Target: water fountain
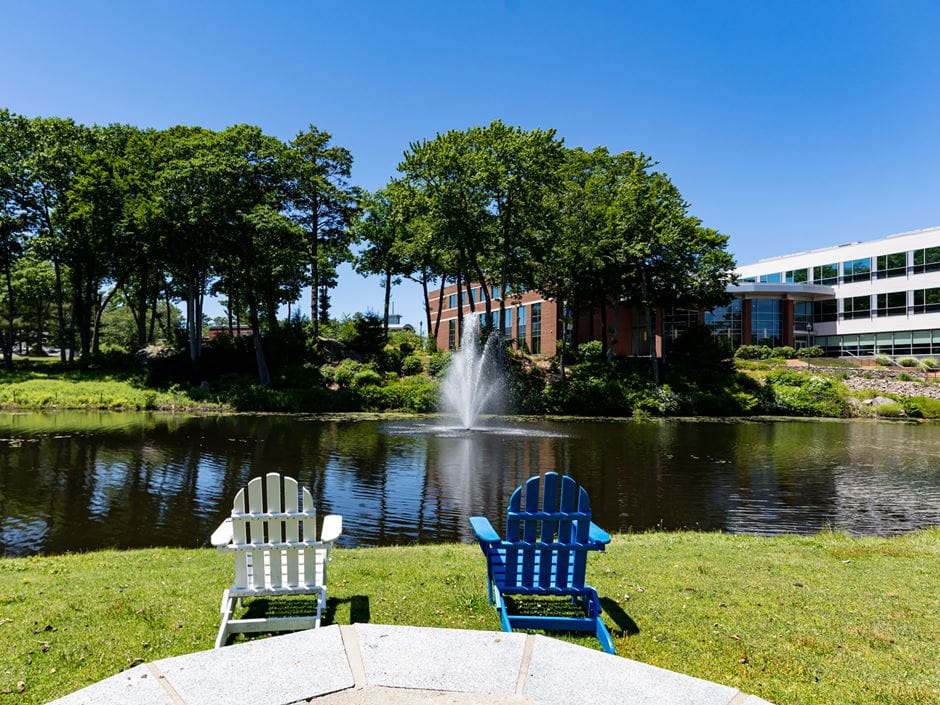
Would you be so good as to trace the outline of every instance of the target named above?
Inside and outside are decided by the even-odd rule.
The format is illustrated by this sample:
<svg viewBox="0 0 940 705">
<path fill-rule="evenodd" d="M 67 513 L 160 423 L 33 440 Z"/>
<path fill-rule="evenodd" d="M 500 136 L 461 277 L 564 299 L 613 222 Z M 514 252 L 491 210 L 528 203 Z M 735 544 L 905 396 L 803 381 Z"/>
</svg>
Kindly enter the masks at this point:
<svg viewBox="0 0 940 705">
<path fill-rule="evenodd" d="M 445 414 L 456 415 L 460 428 L 468 430 L 475 428 L 482 413 L 499 413 L 505 401 L 506 382 L 498 360 L 498 336 L 492 333 L 481 346 L 480 317 L 472 314 L 464 318 L 464 327 L 459 349 L 454 353 L 441 387 L 441 409 Z"/>
</svg>

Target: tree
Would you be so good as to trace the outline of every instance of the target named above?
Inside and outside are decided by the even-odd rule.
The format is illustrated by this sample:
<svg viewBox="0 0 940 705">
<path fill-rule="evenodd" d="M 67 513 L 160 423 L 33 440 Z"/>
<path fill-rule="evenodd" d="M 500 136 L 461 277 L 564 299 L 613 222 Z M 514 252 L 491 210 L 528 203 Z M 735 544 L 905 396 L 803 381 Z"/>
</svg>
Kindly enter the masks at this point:
<svg viewBox="0 0 940 705">
<path fill-rule="evenodd" d="M 364 275 L 374 274 L 382 276 L 384 290 L 383 335 L 387 341 L 388 333 L 390 298 L 392 285 L 400 283 L 400 276 L 407 274 L 407 261 L 402 253 L 402 236 L 403 224 L 399 221 L 386 192 L 380 191 L 364 199 L 365 211 L 363 216 L 356 225 L 357 238 L 366 244 L 357 257 L 355 267 L 356 271 Z"/>
<path fill-rule="evenodd" d="M 21 234 L 24 223 L 24 218 L 12 216 L 8 213 L 0 212 L 0 277 L 2 277 L 2 292 L 0 298 L 6 321 L 4 326 L 0 329 L 0 347 L 2 351 L 4 366 L 7 370 L 12 369 L 12 359 L 15 336 L 15 322 L 19 313 L 16 292 L 13 285 L 13 273 L 17 262 L 23 253 Z"/>
<path fill-rule="evenodd" d="M 314 338 L 319 334 L 318 298 L 324 285 L 329 290 L 329 269 L 334 268 L 337 260 L 346 261 L 350 256 L 351 226 L 357 216 L 361 191 L 349 183 L 353 158 L 349 150 L 330 144 L 332 136 L 310 124 L 306 132 L 301 132 L 288 144 L 291 174 L 289 197 L 293 218 L 307 231 L 311 294 L 310 312 Z"/>
</svg>

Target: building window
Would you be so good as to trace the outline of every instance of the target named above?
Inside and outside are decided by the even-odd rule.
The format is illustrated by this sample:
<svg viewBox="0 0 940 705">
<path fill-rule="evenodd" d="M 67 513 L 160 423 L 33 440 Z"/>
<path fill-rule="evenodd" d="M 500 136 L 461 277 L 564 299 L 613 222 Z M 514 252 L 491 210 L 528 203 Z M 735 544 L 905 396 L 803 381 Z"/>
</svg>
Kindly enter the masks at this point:
<svg viewBox="0 0 940 705">
<path fill-rule="evenodd" d="M 495 285 L 491 287 L 491 298 L 494 299 L 500 299 L 500 287 L 496 285 Z"/>
<path fill-rule="evenodd" d="M 766 345 L 770 347 L 776 347 L 782 345 L 782 328 L 781 301 L 777 299 L 753 299 L 751 313 L 751 323 L 752 343 L 758 345 Z"/>
<path fill-rule="evenodd" d="M 843 299 L 843 319 L 869 318 L 871 314 L 871 295 L 864 295 L 866 296 L 851 297 Z"/>
<path fill-rule="evenodd" d="M 448 304 L 448 308 L 452 308 L 451 309 L 455 308 L 457 304 L 456 305 L 457 299 L 456 294 L 451 294 L 450 296 L 449 294 Z"/>
<path fill-rule="evenodd" d="M 781 283 L 782 276 L 780 272 L 760 276 L 759 279 L 760 282 L 771 283 Z"/>
<path fill-rule="evenodd" d="M 876 277 L 880 279 L 906 275 L 906 271 L 907 255 L 905 251 L 896 253 L 878 256 L 876 259 Z"/>
<path fill-rule="evenodd" d="M 456 325 L 457 323 L 456 319 L 450 319 L 448 322 L 448 349 L 453 350 L 456 346 Z"/>
<path fill-rule="evenodd" d="M 697 326 L 699 322 L 699 315 L 696 309 L 675 308 L 664 311 L 663 321 L 664 335 L 664 344 L 668 346 L 684 334 L 690 328 Z"/>
<path fill-rule="evenodd" d="M 871 258 L 865 258 L 843 262 L 843 282 L 848 283 L 860 281 L 869 281 L 871 277 Z"/>
<path fill-rule="evenodd" d="M 837 299 L 829 299 L 827 300 L 813 302 L 813 318 L 814 322 L 832 322 L 837 320 Z"/>
<path fill-rule="evenodd" d="M 526 306 L 519 306 L 517 316 L 517 337 L 520 345 L 525 343 L 526 339 L 527 315 Z"/>
<path fill-rule="evenodd" d="M 513 308 L 509 307 L 505 307 L 505 320 L 504 324 L 503 337 L 507 339 L 512 338 L 513 324 L 512 325 L 513 313 Z"/>
<path fill-rule="evenodd" d="M 838 277 L 838 264 L 833 263 L 813 267 L 813 284 L 829 285 L 837 283 Z"/>
<path fill-rule="evenodd" d="M 804 268 L 802 269 L 792 270 L 785 272 L 785 279 L 786 283 L 804 283 L 808 281 L 808 270 Z"/>
<path fill-rule="evenodd" d="M 913 313 L 917 314 L 922 313 L 940 312 L 940 288 L 930 288 L 928 289 L 915 290 L 913 293 Z"/>
<path fill-rule="evenodd" d="M 896 292 L 877 294 L 877 312 L 878 316 L 889 316 L 904 315 L 906 312 L 906 291 Z"/>
<path fill-rule="evenodd" d="M 711 330 L 712 334 L 722 339 L 727 340 L 730 348 L 735 348 L 741 345 L 742 339 L 742 299 L 734 299 L 729 305 L 715 308 L 705 313 L 704 320 L 705 326 Z"/>
<path fill-rule="evenodd" d="M 813 309 L 812 302 L 806 301 L 798 301 L 794 303 L 794 329 L 797 331 L 805 331 L 806 325 L 812 323 L 813 319 Z"/>
<path fill-rule="evenodd" d="M 940 247 L 932 247 L 924 249 L 914 250 L 913 255 L 913 273 L 920 273 L 940 270 Z"/>
<path fill-rule="evenodd" d="M 541 303 L 534 303 L 531 307 L 532 312 L 531 331 L 531 342 L 530 349 L 533 354 L 537 355 L 541 353 Z"/>
<path fill-rule="evenodd" d="M 749 277 L 741 278 L 740 281 L 743 282 L 756 282 L 756 277 L 751 276 L 753 277 Z"/>
</svg>

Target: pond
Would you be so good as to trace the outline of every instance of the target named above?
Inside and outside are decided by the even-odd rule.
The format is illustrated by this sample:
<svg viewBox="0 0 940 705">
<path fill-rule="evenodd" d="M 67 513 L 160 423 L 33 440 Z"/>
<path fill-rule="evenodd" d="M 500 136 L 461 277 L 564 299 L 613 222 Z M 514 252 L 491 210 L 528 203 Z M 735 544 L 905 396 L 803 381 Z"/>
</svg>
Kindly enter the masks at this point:
<svg viewBox="0 0 940 705">
<path fill-rule="evenodd" d="M 470 434 L 439 427 L 440 419 L 372 420 L 332 420 L 286 415 L 178 415 L 120 412 L 0 413 L 0 552 L 9 555 L 152 546 L 204 546 L 216 525 L 230 511 L 232 497 L 251 477 L 273 471 L 292 475 L 311 488 L 321 512 L 344 515 L 343 546 L 470 540 L 467 517 L 482 513 L 499 526 L 511 490 L 531 474 L 553 470 L 570 472 L 589 490 L 596 522 L 608 530 L 691 529 L 762 534 L 812 533 L 828 527 L 857 534 L 888 535 L 940 523 L 940 426 L 866 421 L 630 421 L 494 420 L 503 430 Z"/>
</svg>

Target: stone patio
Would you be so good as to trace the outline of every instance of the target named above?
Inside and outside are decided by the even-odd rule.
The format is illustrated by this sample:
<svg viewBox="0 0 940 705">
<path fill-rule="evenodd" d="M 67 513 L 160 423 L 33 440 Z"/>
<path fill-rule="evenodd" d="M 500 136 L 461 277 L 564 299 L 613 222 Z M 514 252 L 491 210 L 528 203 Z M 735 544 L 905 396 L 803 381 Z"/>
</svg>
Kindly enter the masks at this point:
<svg viewBox="0 0 940 705">
<path fill-rule="evenodd" d="M 308 702 L 318 705 L 567 705 L 571 703 L 609 705 L 770 705 L 765 701 L 732 688 L 543 636 L 511 633 L 364 624 L 332 626 L 237 644 L 222 649 L 199 652 L 140 665 L 54 701 L 54 705 L 285 705 Z"/>
</svg>

